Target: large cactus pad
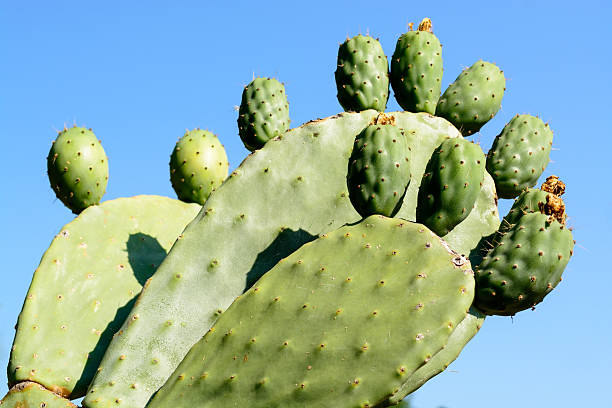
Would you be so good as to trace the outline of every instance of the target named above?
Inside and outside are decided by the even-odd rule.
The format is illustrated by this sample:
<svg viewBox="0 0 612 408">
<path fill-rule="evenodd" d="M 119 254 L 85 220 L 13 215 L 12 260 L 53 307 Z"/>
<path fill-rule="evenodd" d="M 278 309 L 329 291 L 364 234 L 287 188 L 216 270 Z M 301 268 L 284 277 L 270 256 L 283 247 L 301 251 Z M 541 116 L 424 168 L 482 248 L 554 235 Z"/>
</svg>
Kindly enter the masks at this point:
<svg viewBox="0 0 612 408">
<path fill-rule="evenodd" d="M 73 221 L 63 227 L 43 256 L 36 270 L 19 318 L 8 369 L 9 381 L 11 385 L 27 380 L 36 382 L 61 395 L 73 398 L 83 396 L 113 335 L 123 322 L 146 280 L 153 274 L 180 233 L 201 207 L 195 204 L 187 204 L 169 198 L 152 196 L 138 196 L 113 200 L 85 210 Z"/>
<path fill-rule="evenodd" d="M 109 347 L 84 403 L 88 407 L 113 407 L 118 398 L 124 406 L 142 407 L 171 374 L 193 344 L 200 339 L 232 301 L 281 259 L 320 234 L 361 218 L 351 205 L 348 195 L 346 181 L 348 162 L 356 135 L 368 125 L 377 114 L 373 109 L 359 113 L 346 113 L 326 119 L 309 123 L 267 143 L 265 147 L 249 156 L 233 174 L 211 195 L 197 218 L 187 228 L 140 297 L 138 303 Z M 397 126 L 415 135 L 412 147 L 411 173 L 416 181 L 421 179 L 426 164 L 435 148 L 447 137 L 460 137 L 459 132 L 446 121 L 429 115 L 402 112 L 386 114 L 395 116 Z M 491 178 L 487 176 L 472 214 L 444 238 L 459 252 L 467 254 L 483 236 L 495 231 L 499 223 Z M 410 184 L 397 217 L 414 220 L 418 182 Z"/>
<path fill-rule="evenodd" d="M 176 407 L 330 407 L 373 407 L 397 393 L 404 382 L 446 344 L 455 327 L 464 319 L 473 300 L 474 280 L 469 261 L 450 250 L 448 245 L 423 225 L 377 215 L 365 219 L 356 225 L 342 227 L 304 246 L 280 262 L 227 310 L 203 339 L 195 345 L 151 403 L 149 408 Z"/>
<path fill-rule="evenodd" d="M 5 408 L 77 408 L 76 405 L 38 384 L 33 382 L 23 382 L 11 388 L 7 394 L 0 402 L 0 407 Z"/>
</svg>

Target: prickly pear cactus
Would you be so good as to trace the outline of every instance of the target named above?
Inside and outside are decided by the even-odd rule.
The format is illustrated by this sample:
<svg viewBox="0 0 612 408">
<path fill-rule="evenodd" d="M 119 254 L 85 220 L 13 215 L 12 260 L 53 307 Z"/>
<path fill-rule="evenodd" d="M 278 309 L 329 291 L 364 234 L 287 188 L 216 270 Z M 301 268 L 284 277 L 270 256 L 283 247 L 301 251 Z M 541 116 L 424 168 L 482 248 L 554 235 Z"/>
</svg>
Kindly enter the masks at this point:
<svg viewBox="0 0 612 408">
<path fill-rule="evenodd" d="M 521 215 L 513 226 L 504 233 L 499 241 L 484 258 L 481 264 L 476 267 L 477 294 L 474 305 L 488 314 L 505 315 L 513 315 L 521 311 L 534 307 L 561 281 L 561 276 L 573 252 L 573 240 L 571 232 L 565 225 L 564 204 L 558 196 L 548 192 L 545 204 L 539 203 L 540 210 Z"/>
<path fill-rule="evenodd" d="M 426 225 L 440 236 L 444 236 L 465 219 L 471 212 L 482 187 L 485 175 L 485 156 L 479 146 L 464 139 L 447 139 L 435 150 L 427 165 L 419 190 L 417 206 L 416 220 Z"/>
<path fill-rule="evenodd" d="M 415 135 L 406 134 L 403 130 L 392 124 L 373 124 L 368 126 L 357 135 L 349 161 L 347 180 L 349 195 L 352 204 L 362 217 L 377 214 L 392 216 L 396 214 L 400 207 L 407 187 L 410 182 L 410 152 L 407 139 Z"/>
<path fill-rule="evenodd" d="M 495 139 L 492 146 L 487 155 L 486 168 L 494 179 L 497 193 L 500 198 L 515 198 L 524 190 L 535 185 L 548 164 L 553 140 L 553 133 L 549 126 L 540 119 L 530 115 L 516 115 Z"/>
<path fill-rule="evenodd" d="M 385 110 L 389 94 L 388 62 L 381 45 L 379 41 L 369 36 L 357 35 L 341 44 L 339 48 L 335 76 L 338 100 L 345 111 L 361 111 L 369 109 L 374 109 L 381 112 Z"/>
<path fill-rule="evenodd" d="M 192 349 L 147 407 L 219 407 L 238 406 L 261 407 L 281 406 L 286 407 L 377 406 L 396 394 L 411 375 L 445 346 L 452 332 L 465 317 L 473 299 L 474 280 L 469 261 L 452 251 L 444 241 L 420 224 L 372 215 L 356 225 L 343 227 L 305 245 L 275 266 L 248 291 L 234 302 L 205 336 Z"/>
<path fill-rule="evenodd" d="M 445 91 L 438 101 L 435 114 L 448 120 L 465 136 L 475 133 L 499 111 L 505 88 L 505 78 L 503 72 L 494 64 L 480 60 L 462 72 L 456 79 Z"/>
<path fill-rule="evenodd" d="M 390 78 L 392 87 L 397 101 L 404 110 L 412 112 L 427 112 L 434 115 L 441 90 L 441 81 L 443 72 L 442 55 L 442 50 L 439 40 L 433 33 L 430 19 L 426 18 L 421 23 L 416 31 L 409 31 L 401 36 L 398 40 L 391 62 Z"/>
<path fill-rule="evenodd" d="M 228 174 L 229 162 L 224 148 L 217 137 L 210 131 L 196 129 L 191 131 L 187 131 L 184 136 L 180 138 L 172 152 L 170 160 L 170 177 L 172 185 L 180 200 L 193 203 L 204 204 L 210 193 L 224 181 Z"/>
<path fill-rule="evenodd" d="M 123 322 L 145 282 L 151 277 L 180 233 L 201 207 L 162 197 L 150 196 L 138 196 L 109 201 L 86 209 L 73 221 L 63 227 L 43 256 L 35 272 L 18 321 L 8 369 L 9 384 L 13 385 L 25 381 L 34 381 L 64 397 L 76 398 L 83 396 L 113 335 Z"/>
<path fill-rule="evenodd" d="M 109 347 L 84 401 L 86 407 L 112 407 L 118 399 L 126 406 L 142 407 L 172 373 L 191 346 L 201 338 L 233 300 L 280 260 L 320 234 L 361 219 L 350 203 L 346 184 L 347 166 L 355 138 L 379 113 L 372 109 L 361 113 L 348 113 L 309 123 L 267 143 L 265 147 L 250 155 L 210 197 L 197 218 L 190 224 L 142 293 L 137 304 Z M 411 170 L 415 180 L 420 180 L 426 164 L 434 149 L 447 137 L 460 137 L 459 132 L 445 121 L 428 115 L 401 112 L 388 114 L 395 117 L 396 125 L 413 134 Z M 475 207 L 470 215 L 445 238 L 451 247 L 466 254 L 485 236 L 495 231 L 499 223 L 492 180 L 487 176 Z M 411 183 L 397 217 L 414 220 L 418 183 Z M 457 354 L 450 353 L 445 360 L 438 360 L 429 372 L 433 375 L 441 371 Z M 475 332 L 466 329 L 465 336 L 455 339 L 454 349 L 461 348 Z M 471 318 L 470 322 L 475 331 L 482 321 Z"/>
<path fill-rule="evenodd" d="M 280 136 L 288 130 L 290 125 L 289 107 L 284 85 L 275 79 L 271 78 L 256 78 L 245 87 L 242 94 L 242 99 L 239 110 L 238 124 L 239 134 L 246 148 L 252 151 L 259 149 L 270 139 Z"/>
<path fill-rule="evenodd" d="M 89 206 L 99 203 L 106 190 L 108 178 L 108 161 L 102 145 L 90 129 L 75 126 L 60 132 L 53 143 L 47 158 L 47 171 L 51 186 L 57 197 L 72 211 L 77 214 Z"/>
<path fill-rule="evenodd" d="M 66 399 L 36 383 L 32 382 L 24 382 L 18 384 L 11 388 L 7 394 L 0 402 L 0 407 L 7 408 L 76 408 L 78 407 Z"/>
</svg>

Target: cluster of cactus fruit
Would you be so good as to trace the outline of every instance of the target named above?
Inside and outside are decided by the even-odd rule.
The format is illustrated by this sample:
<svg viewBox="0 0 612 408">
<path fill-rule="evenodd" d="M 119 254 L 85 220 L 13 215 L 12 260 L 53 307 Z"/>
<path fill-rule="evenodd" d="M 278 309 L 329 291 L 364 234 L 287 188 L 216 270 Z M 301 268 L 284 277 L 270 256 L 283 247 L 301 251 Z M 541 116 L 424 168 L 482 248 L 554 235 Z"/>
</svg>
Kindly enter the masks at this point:
<svg viewBox="0 0 612 408">
<path fill-rule="evenodd" d="M 561 197 L 566 187 L 556 176 L 549 176 L 540 189 L 533 188 L 548 164 L 553 131 L 537 117 L 517 114 L 496 138 L 488 154 L 463 137 L 475 133 L 499 111 L 505 86 L 502 70 L 483 60 L 463 71 L 441 96 L 442 59 L 440 42 L 433 33 L 428 19 L 399 38 L 390 66 L 378 40 L 361 34 L 340 45 L 335 75 L 339 101 L 346 112 L 289 130 L 289 111 L 284 86 L 273 78 L 255 78 L 244 90 L 238 118 L 239 136 L 252 155 L 229 175 L 226 151 L 213 133 L 197 129 L 186 133 L 177 143 L 170 159 L 170 178 L 179 200 L 146 195 L 100 202 L 109 176 L 105 152 L 91 130 L 76 127 L 61 131 L 48 156 L 48 175 L 54 192 L 78 217 L 60 230 L 36 270 L 18 321 L 8 369 L 10 390 L 0 406 L 74 407 L 70 400 L 85 396 L 83 407 L 361 407 L 393 406 L 449 365 L 481 327 L 486 315 L 510 316 L 537 305 L 557 285 L 572 253 L 573 243 Z M 496 198 L 517 198 L 511 210 L 499 223 Z M 384 113 L 391 85 L 402 112 Z"/>
</svg>

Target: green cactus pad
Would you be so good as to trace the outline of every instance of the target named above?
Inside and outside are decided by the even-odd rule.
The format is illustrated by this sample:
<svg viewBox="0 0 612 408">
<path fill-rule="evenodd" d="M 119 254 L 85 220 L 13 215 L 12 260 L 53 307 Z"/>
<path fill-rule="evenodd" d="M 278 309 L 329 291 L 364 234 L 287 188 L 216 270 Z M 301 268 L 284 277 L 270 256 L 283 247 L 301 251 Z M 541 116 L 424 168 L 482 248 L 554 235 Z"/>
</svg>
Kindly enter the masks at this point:
<svg viewBox="0 0 612 408">
<path fill-rule="evenodd" d="M 484 154 L 479 146 L 464 139 L 447 139 L 436 149 L 427 165 L 419 190 L 417 206 L 416 220 L 426 225 L 440 236 L 444 236 L 469 215 L 475 204 L 483 184 L 485 172 L 485 158 Z"/>
<path fill-rule="evenodd" d="M 391 124 L 375 124 L 367 126 L 356 138 L 349 162 L 347 180 L 350 201 L 363 218 L 375 214 L 390 216 L 395 215 L 401 206 L 405 191 L 410 181 L 410 152 L 407 138 L 415 135 L 407 135 L 402 130 Z"/>
<path fill-rule="evenodd" d="M 362 219 L 350 204 L 346 182 L 348 162 L 356 136 L 379 114 L 374 109 L 358 113 L 343 113 L 337 116 L 308 123 L 285 134 L 248 157 L 209 198 L 199 215 L 187 228 L 141 296 L 131 316 L 139 315 L 138 321 L 122 328 L 109 347 L 84 403 L 88 407 L 113 407 L 116 399 L 131 407 L 143 407 L 155 391 L 165 382 L 192 345 L 200 339 L 232 301 L 281 259 L 318 235 Z M 415 135 L 411 163 L 411 173 L 419 182 L 427 162 L 435 148 L 447 137 L 460 137 L 459 132 L 446 121 L 429 115 L 402 112 L 386 114 L 395 117 L 397 126 Z M 495 231 L 499 223 L 492 179 L 487 176 L 476 206 L 469 217 L 444 238 L 457 252 L 467 254 L 482 237 Z M 403 206 L 396 216 L 414 221 L 418 181 L 408 186 Z M 118 361 L 121 355 L 127 355 L 126 360 Z"/>
<path fill-rule="evenodd" d="M 123 322 L 145 282 L 155 271 L 176 239 L 189 221 L 193 219 L 201 207 L 163 197 L 147 196 L 111 200 L 86 209 L 74 220 L 63 227 L 43 256 L 35 272 L 19 318 L 8 368 L 9 383 L 12 385 L 22 381 L 34 381 L 63 396 L 74 398 L 83 396 L 113 335 Z"/>
<path fill-rule="evenodd" d="M 358 112 L 373 108 L 381 112 L 385 110 L 389 94 L 388 62 L 381 45 L 379 41 L 369 36 L 357 35 L 341 44 L 338 51 L 337 66 L 335 77 L 338 94 L 337 97 L 344 110 Z"/>
<path fill-rule="evenodd" d="M 0 407 L 5 408 L 78 408 L 68 400 L 46 389 L 42 386 L 33 382 L 23 382 L 12 387 L 4 398 L 0 402 Z"/>
<path fill-rule="evenodd" d="M 439 40 L 431 31 L 431 22 L 426 18 L 416 31 L 408 31 L 399 38 L 391 61 L 390 80 L 397 102 L 404 110 L 412 112 L 427 112 L 434 115 L 441 90 L 441 83 L 443 71 L 442 50 Z"/>
<path fill-rule="evenodd" d="M 179 199 L 183 201 L 204 204 L 210 193 L 224 181 L 228 174 L 229 162 L 224 147 L 213 133 L 204 130 L 196 129 L 188 132 L 177 142 L 170 159 L 170 177 L 172 185 Z"/>
<path fill-rule="evenodd" d="M 540 119 L 530 115 L 516 115 L 495 139 L 492 146 L 487 155 L 486 168 L 493 178 L 496 186 L 497 195 L 501 198 L 515 198 L 524 190 L 535 185 L 548 164 L 553 138 L 553 133 L 549 126 Z"/>
<path fill-rule="evenodd" d="M 463 135 L 470 135 L 476 132 L 493 117 L 499 111 L 505 88 L 505 78 L 503 72 L 494 64 L 480 60 L 475 63 L 470 67 L 464 70 L 446 90 L 440 98 L 436 108 L 435 115 L 445 118 L 461 131 Z"/>
<path fill-rule="evenodd" d="M 106 190 L 108 179 L 108 161 L 102 145 L 90 129 L 77 127 L 62 130 L 53 143 L 47 158 L 47 171 L 51 187 L 58 198 L 72 211 L 77 214 L 89 206 L 99 203 Z"/>
<path fill-rule="evenodd" d="M 477 285 L 476 306 L 487 314 L 502 315 L 512 315 L 535 306 L 561 281 L 561 276 L 573 252 L 573 240 L 571 232 L 564 225 L 553 217 L 539 212 L 523 214 L 514 226 L 504 234 L 499 243 L 484 257 L 482 263 L 475 268 Z"/>
<path fill-rule="evenodd" d="M 272 78 L 256 78 L 245 87 L 242 94 L 242 99 L 239 110 L 238 124 L 239 134 L 246 148 L 253 151 L 262 147 L 268 140 L 281 135 L 289 129 L 290 123 L 288 103 L 284 85 Z"/>
<path fill-rule="evenodd" d="M 247 292 L 233 303 L 202 340 L 197 343 L 148 406 L 152 408 L 173 407 L 228 407 L 233 406 L 266 407 L 331 407 L 375 406 L 398 392 L 408 377 L 445 346 L 451 333 L 465 317 L 473 299 L 474 280 L 469 261 L 450 250 L 447 244 L 422 225 L 382 216 L 370 216 L 356 225 L 343 227 L 305 245 L 275 266 Z"/>
</svg>

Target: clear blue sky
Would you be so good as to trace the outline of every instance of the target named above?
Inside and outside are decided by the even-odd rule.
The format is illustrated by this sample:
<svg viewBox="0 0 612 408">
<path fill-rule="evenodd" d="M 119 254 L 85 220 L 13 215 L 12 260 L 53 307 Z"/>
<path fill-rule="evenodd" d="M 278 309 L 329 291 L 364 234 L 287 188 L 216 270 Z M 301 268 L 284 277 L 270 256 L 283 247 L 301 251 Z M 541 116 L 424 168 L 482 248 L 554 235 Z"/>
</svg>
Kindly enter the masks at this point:
<svg viewBox="0 0 612 408">
<path fill-rule="evenodd" d="M 391 55 L 398 37 L 407 29 L 407 24 L 429 16 L 443 45 L 444 87 L 465 67 L 482 58 L 496 63 L 506 72 L 507 90 L 501 112 L 474 137 L 486 151 L 501 128 L 515 113 L 530 113 L 548 120 L 555 133 L 553 159 L 544 175 L 557 174 L 567 183 L 566 203 L 577 246 L 562 282 L 536 311 L 519 313 L 515 318 L 489 317 L 479 335 L 466 347 L 456 363 L 417 392 L 412 400 L 418 408 L 485 408 L 606 406 L 610 404 L 612 325 L 608 249 L 603 232 L 611 229 L 612 198 L 609 186 L 612 95 L 611 10 L 606 1 L 524 1 L 352 2 L 328 1 L 300 2 L 217 2 L 195 1 L 162 2 L 0 1 L 0 128 L 3 157 L 0 161 L 0 213 L 2 260 L 0 295 L 0 366 L 6 366 L 16 321 L 33 272 L 55 233 L 74 216 L 56 199 L 48 184 L 45 158 L 58 129 L 74 124 L 93 128 L 109 155 L 110 178 L 105 200 L 144 193 L 175 197 L 169 181 L 168 159 L 175 142 L 187 128 L 204 127 L 218 134 L 228 153 L 232 170 L 247 154 L 237 134 L 236 119 L 242 88 L 255 76 L 274 76 L 285 83 L 293 126 L 342 111 L 335 97 L 334 71 L 338 44 L 347 37 L 366 32 L 379 38 L 387 55 Z M 6 391 L 6 375 L 0 371 L 0 395 Z M 387 111 L 399 110 L 396 101 L 390 100 Z"/>
</svg>

